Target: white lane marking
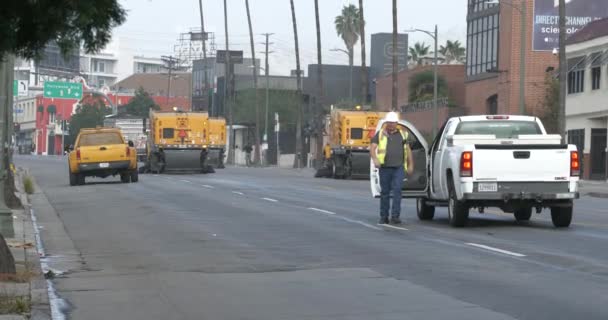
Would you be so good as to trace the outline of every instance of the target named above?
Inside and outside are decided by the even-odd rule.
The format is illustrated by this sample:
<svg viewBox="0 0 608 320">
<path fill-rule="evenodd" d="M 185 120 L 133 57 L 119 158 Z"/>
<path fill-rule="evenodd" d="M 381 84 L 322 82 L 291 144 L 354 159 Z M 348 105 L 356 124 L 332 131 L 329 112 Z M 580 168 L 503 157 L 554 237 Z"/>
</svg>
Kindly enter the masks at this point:
<svg viewBox="0 0 608 320">
<path fill-rule="evenodd" d="M 244 193 L 236 191 L 232 191 L 233 194 L 242 195 L 244 195 Z"/>
<path fill-rule="evenodd" d="M 336 213 L 329 211 L 321 209 L 310 207 L 312 208 L 308 208 L 308 210 L 314 211 L 330 215 L 336 215 Z"/>
<path fill-rule="evenodd" d="M 188 180 L 184 180 L 180 179 L 181 182 L 188 183 L 192 183 L 192 182 Z"/>
<path fill-rule="evenodd" d="M 270 198 L 260 198 L 263 200 L 271 202 L 278 202 L 278 200 Z"/>
<path fill-rule="evenodd" d="M 514 256 L 517 257 L 526 257 L 526 255 L 501 249 L 496 248 L 484 245 L 473 243 L 466 243 L 467 245 L 483 249 L 508 255 Z"/>
<path fill-rule="evenodd" d="M 382 229 L 362 221 L 350 219 L 345 217 L 335 215 L 334 217 L 351 223 L 358 224 L 363 226 L 374 230 L 381 231 Z"/>
<path fill-rule="evenodd" d="M 401 227 L 394 226 L 389 224 L 378 224 L 378 226 L 389 228 L 390 228 L 403 231 L 409 231 L 409 229 Z"/>
<path fill-rule="evenodd" d="M 214 187 L 209 185 L 201 185 L 202 187 L 210 189 L 214 189 Z"/>
</svg>

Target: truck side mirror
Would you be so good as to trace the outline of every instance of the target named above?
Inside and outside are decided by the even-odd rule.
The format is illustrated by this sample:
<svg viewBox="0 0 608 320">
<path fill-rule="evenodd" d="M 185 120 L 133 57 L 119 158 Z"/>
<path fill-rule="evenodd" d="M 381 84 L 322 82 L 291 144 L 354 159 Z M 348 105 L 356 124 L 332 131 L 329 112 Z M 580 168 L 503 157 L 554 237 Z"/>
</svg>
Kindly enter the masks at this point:
<svg viewBox="0 0 608 320">
<path fill-rule="evenodd" d="M 130 147 L 134 147 L 134 142 L 130 140 L 128 142 L 128 146 Z"/>
</svg>

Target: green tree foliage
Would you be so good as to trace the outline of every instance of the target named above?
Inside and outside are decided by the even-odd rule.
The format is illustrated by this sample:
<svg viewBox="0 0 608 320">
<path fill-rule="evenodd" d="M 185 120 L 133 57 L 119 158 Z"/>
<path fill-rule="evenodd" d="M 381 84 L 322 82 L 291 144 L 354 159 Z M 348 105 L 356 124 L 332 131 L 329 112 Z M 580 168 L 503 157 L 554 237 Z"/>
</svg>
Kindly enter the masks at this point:
<svg viewBox="0 0 608 320">
<path fill-rule="evenodd" d="M 454 41 L 448 40 L 445 45 L 440 46 L 439 52 L 443 55 L 447 64 L 451 64 L 453 62 L 464 63 L 466 59 L 466 50 L 461 44 L 458 40 Z"/>
<path fill-rule="evenodd" d="M 87 52 L 94 52 L 103 48 L 111 39 L 112 29 L 125 21 L 126 13 L 117 0 L 51 0 L 19 1 L 10 0 L 2 2 L 2 10 L 0 10 L 0 56 L 11 53 L 27 58 L 38 58 L 49 41 L 56 41 L 64 54 L 79 49 L 81 44 Z"/>
<path fill-rule="evenodd" d="M 297 99 L 297 95 L 295 91 L 283 90 L 269 90 L 269 96 L 268 123 L 269 131 L 272 131 L 274 127 L 274 113 L 278 111 L 281 124 L 281 128 L 286 130 L 296 127 L 297 112 L 299 105 Z M 237 92 L 236 100 L 234 106 L 234 118 L 236 124 L 242 123 L 251 125 L 255 123 L 255 109 L 254 102 L 255 92 L 254 88 Z M 265 114 L 265 98 L 260 99 L 260 113 Z M 258 97 L 265 97 L 265 89 L 258 91 Z M 264 126 L 263 115 L 261 121 L 260 130 L 263 131 Z"/>
<path fill-rule="evenodd" d="M 337 34 L 342 38 L 349 53 L 349 65 L 353 65 L 354 51 L 354 45 L 359 41 L 362 20 L 360 19 L 359 8 L 352 4 L 343 7 L 341 14 L 335 18 L 335 25 Z"/>
<path fill-rule="evenodd" d="M 95 128 L 98 126 L 102 126 L 106 115 L 110 115 L 112 111 L 111 108 L 107 107 L 102 102 L 98 102 L 94 104 L 86 104 L 78 106 L 76 113 L 72 115 L 70 122 L 70 126 L 69 130 L 70 134 L 70 141 L 73 142 L 77 136 L 81 129 L 88 128 Z"/>
<path fill-rule="evenodd" d="M 419 66 L 422 65 L 422 58 L 423 58 L 430 53 L 430 46 L 425 44 L 424 42 L 420 43 L 421 42 L 417 42 L 414 46 L 409 48 L 409 58 L 413 61 Z"/>
<path fill-rule="evenodd" d="M 539 116 L 543 123 L 548 133 L 559 133 L 558 127 L 559 93 L 559 80 L 554 77 L 553 74 L 548 74 L 545 81 L 546 88 L 545 91 L 544 99 L 538 109 L 542 110 Z"/>
<path fill-rule="evenodd" d="M 157 105 L 149 94 L 141 87 L 135 92 L 135 96 L 125 105 L 126 113 L 133 116 L 138 116 L 144 118 L 148 118 L 150 110 L 160 110 L 160 106 Z"/>
<path fill-rule="evenodd" d="M 433 71 L 427 71 L 416 74 L 412 77 L 409 82 L 409 102 L 412 103 L 416 102 L 432 100 L 434 95 L 434 75 Z M 448 96 L 448 92 L 447 83 L 444 77 L 440 75 L 438 77 L 438 97 L 444 97 Z"/>
</svg>

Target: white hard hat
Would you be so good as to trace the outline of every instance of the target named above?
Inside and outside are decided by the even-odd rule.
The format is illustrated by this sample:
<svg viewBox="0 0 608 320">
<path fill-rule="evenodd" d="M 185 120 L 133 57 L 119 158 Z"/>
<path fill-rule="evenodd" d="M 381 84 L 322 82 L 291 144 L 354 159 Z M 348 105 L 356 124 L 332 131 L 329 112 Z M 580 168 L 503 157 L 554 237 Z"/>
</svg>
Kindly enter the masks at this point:
<svg viewBox="0 0 608 320">
<path fill-rule="evenodd" d="M 386 115 L 385 120 L 387 122 L 399 122 L 399 117 L 398 113 L 394 112 L 390 112 Z"/>
</svg>

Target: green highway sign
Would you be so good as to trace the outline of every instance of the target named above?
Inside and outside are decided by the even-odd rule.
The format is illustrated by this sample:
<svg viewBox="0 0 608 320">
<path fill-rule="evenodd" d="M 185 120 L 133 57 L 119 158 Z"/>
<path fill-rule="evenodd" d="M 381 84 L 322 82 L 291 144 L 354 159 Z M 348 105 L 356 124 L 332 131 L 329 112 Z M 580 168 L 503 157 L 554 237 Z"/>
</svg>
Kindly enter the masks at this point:
<svg viewBox="0 0 608 320">
<path fill-rule="evenodd" d="M 57 82 L 46 81 L 44 84 L 44 97 L 47 98 L 72 99 L 81 99 L 83 95 L 83 89 L 81 83 Z"/>
<path fill-rule="evenodd" d="M 13 85 L 13 96 L 17 96 L 18 94 L 18 81 L 16 80 L 14 80 Z"/>
</svg>

